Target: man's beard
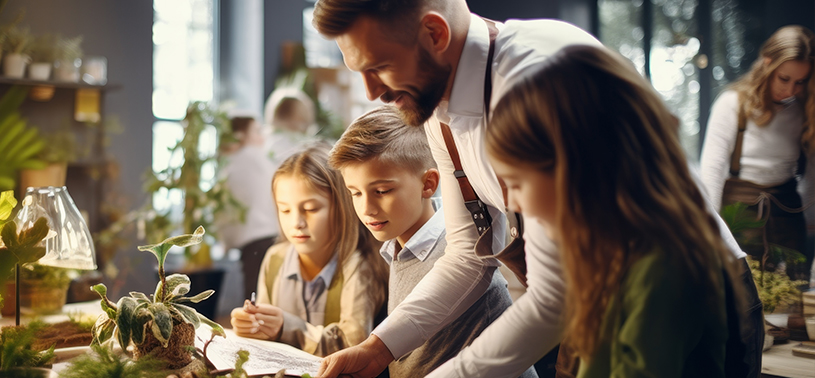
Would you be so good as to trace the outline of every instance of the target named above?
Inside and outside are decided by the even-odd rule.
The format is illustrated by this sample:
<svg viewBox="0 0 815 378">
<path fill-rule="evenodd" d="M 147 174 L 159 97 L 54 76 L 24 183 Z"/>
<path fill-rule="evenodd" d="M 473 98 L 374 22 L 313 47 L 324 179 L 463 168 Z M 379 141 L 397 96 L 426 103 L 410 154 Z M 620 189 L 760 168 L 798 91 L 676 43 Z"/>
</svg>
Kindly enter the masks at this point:
<svg viewBox="0 0 815 378">
<path fill-rule="evenodd" d="M 426 84 L 424 88 L 419 89 L 417 97 L 415 97 L 406 92 L 387 93 L 382 96 L 383 101 L 390 102 L 396 100 L 401 94 L 403 103 L 401 107 L 398 108 L 400 116 L 406 124 L 414 126 L 421 126 L 431 117 L 441 101 L 443 96 L 452 70 L 450 66 L 443 66 L 436 63 L 425 49 L 420 47 L 417 74 L 423 76 Z"/>
</svg>

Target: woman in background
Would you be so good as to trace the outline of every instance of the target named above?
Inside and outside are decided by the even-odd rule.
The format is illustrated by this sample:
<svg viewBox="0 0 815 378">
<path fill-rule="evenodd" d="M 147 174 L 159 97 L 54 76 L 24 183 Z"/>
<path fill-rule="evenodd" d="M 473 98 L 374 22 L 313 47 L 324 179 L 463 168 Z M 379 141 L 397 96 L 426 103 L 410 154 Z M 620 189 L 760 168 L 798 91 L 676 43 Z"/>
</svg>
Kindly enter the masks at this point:
<svg viewBox="0 0 815 378">
<path fill-rule="evenodd" d="M 809 29 L 799 26 L 787 26 L 779 29 L 763 44 L 758 58 L 747 73 L 719 96 L 712 107 L 701 157 L 701 174 L 704 185 L 717 210 L 736 202 L 746 203 L 752 212 L 763 215 L 767 222 L 762 231 L 767 240 L 763 242 L 761 232 L 754 233 L 754 240 L 741 240 L 742 248 L 752 255 L 761 258 L 773 243 L 802 253 L 806 258 L 806 263 L 787 265 L 787 272 L 792 278 L 809 280 L 814 251 L 806 248 L 806 226 L 802 209 L 815 199 L 815 164 L 803 164 L 815 148 L 815 104 L 813 70 L 815 63 L 815 36 Z M 770 258 L 769 263 L 774 265 L 779 262 Z"/>
</svg>

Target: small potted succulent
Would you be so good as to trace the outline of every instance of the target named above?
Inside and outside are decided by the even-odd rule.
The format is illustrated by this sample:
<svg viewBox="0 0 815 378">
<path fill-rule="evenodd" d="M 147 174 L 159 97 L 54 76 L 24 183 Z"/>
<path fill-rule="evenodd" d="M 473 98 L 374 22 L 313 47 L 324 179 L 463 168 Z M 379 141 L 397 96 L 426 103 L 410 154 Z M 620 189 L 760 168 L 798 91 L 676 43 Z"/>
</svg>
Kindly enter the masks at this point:
<svg viewBox="0 0 815 378">
<path fill-rule="evenodd" d="M 131 344 L 134 344 L 134 358 L 150 355 L 164 361 L 168 369 L 179 369 L 189 364 L 192 360 L 190 353 L 195 341 L 195 330 L 202 322 L 213 328 L 213 334 L 225 336 L 222 327 L 199 313 L 188 305 L 208 299 L 215 291 L 210 289 L 191 297 L 184 296 L 190 291 L 190 278 L 183 274 L 173 274 L 165 277 L 164 264 L 168 252 L 172 246 L 185 247 L 198 244 L 203 240 L 204 228 L 199 226 L 193 234 L 186 234 L 169 238 L 158 244 L 137 247 L 142 251 L 149 251 L 155 255 L 158 261 L 159 280 L 155 292 L 151 297 L 139 292 L 131 292 L 129 297 L 123 297 L 116 304 L 106 297 L 107 289 L 103 283 L 92 287 L 102 298 L 101 305 L 105 313 L 101 314 L 93 328 L 94 339 L 92 345 L 101 344 L 106 345 L 115 339 L 124 350 Z"/>
</svg>

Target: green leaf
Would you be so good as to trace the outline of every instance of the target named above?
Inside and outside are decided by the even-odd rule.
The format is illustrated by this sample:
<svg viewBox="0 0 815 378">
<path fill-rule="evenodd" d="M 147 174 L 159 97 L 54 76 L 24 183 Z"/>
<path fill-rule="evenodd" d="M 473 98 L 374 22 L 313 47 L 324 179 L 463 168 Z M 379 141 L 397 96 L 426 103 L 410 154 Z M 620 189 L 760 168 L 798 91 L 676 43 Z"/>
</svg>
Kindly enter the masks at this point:
<svg viewBox="0 0 815 378">
<path fill-rule="evenodd" d="M 193 234 L 185 234 L 168 238 L 158 244 L 139 246 L 137 250 L 144 251 L 150 251 L 156 256 L 160 267 L 163 267 L 167 253 L 172 246 L 185 247 L 200 243 L 203 239 L 205 231 L 203 227 L 199 226 Z"/>
<path fill-rule="evenodd" d="M 21 231 L 18 240 L 20 244 L 24 244 L 33 245 L 39 244 L 47 235 L 50 229 L 47 220 L 43 217 L 39 217 L 35 222 L 33 226 L 25 230 Z"/>
<path fill-rule="evenodd" d="M 103 299 L 106 298 L 107 290 L 106 285 L 105 285 L 101 283 L 91 286 L 91 290 L 94 291 L 100 295 Z"/>
<path fill-rule="evenodd" d="M 11 250 L 11 249 L 19 244 L 17 234 L 17 227 L 16 223 L 12 222 L 7 222 L 3 227 L 2 231 L 0 231 L 0 237 L 3 241 L 7 249 Z"/>
<path fill-rule="evenodd" d="M 133 329 L 139 326 L 136 320 L 136 311 L 137 303 L 135 299 L 130 297 L 124 297 L 119 300 L 118 305 L 119 310 L 117 315 L 116 322 L 119 329 L 118 336 L 119 345 L 124 349 L 126 349 L 130 342 Z"/>
<path fill-rule="evenodd" d="M 173 305 L 169 308 L 176 310 L 176 311 L 186 323 L 191 323 L 196 329 L 200 326 L 200 321 L 196 310 L 190 307 L 184 305 L 178 304 Z"/>
<path fill-rule="evenodd" d="M 180 298 L 175 302 L 178 303 L 198 303 L 208 298 L 215 293 L 213 289 L 209 289 L 196 295 L 192 297 L 186 297 Z"/>
<path fill-rule="evenodd" d="M 190 289 L 190 280 L 188 276 L 183 274 L 172 274 L 166 278 L 166 286 L 168 294 L 168 298 L 165 299 L 165 302 L 170 300 L 175 297 L 182 296 L 188 293 Z"/>
<path fill-rule="evenodd" d="M 0 248 L 0 282 L 5 282 L 14 275 L 14 270 L 18 260 L 7 248 L 3 247 L 4 248 Z"/>
<path fill-rule="evenodd" d="M 226 335 L 224 330 L 222 326 L 219 324 L 209 319 L 203 315 L 199 314 L 198 313 L 198 317 L 201 323 L 203 323 L 211 327 L 212 329 L 212 334 L 226 338 Z"/>
<path fill-rule="evenodd" d="M 91 290 L 97 292 L 102 299 L 100 303 L 101 307 L 110 319 L 116 319 L 118 308 L 116 305 L 109 301 L 110 300 L 106 297 L 107 289 L 105 285 L 100 283 L 91 287 Z"/>
<path fill-rule="evenodd" d="M 171 336 L 173 327 L 173 321 L 172 316 L 168 308 L 163 303 L 156 303 L 148 307 L 148 310 L 152 313 L 153 317 L 151 328 L 153 334 L 162 344 L 166 348 L 168 344 L 169 338 Z"/>
<path fill-rule="evenodd" d="M 92 328 L 92 334 L 93 336 L 92 345 L 99 345 L 110 339 L 113 335 L 116 325 L 115 321 L 114 321 L 105 314 L 103 313 L 98 316 L 96 321 Z"/>
<path fill-rule="evenodd" d="M 146 303 L 148 304 L 152 302 L 149 297 L 143 293 L 139 292 L 129 292 L 130 296 L 134 298 L 140 304 Z"/>
<path fill-rule="evenodd" d="M 15 185 L 15 181 L 12 179 L 8 177 L 3 177 L 8 175 L 1 172 L 0 173 L 0 189 L 13 188 Z"/>
<path fill-rule="evenodd" d="M 0 220 L 6 220 L 10 215 L 13 209 L 17 205 L 17 200 L 15 199 L 13 190 L 7 190 L 0 193 Z"/>
<path fill-rule="evenodd" d="M 144 342 L 145 332 L 146 325 L 153 319 L 153 315 L 146 308 L 140 308 L 138 312 L 137 311 L 136 322 L 139 326 L 132 328 L 132 339 L 135 344 L 141 344 Z"/>
<path fill-rule="evenodd" d="M 735 236 L 745 230 L 759 228 L 764 225 L 765 221 L 757 218 L 755 213 L 748 210 L 748 205 L 739 202 L 725 206 L 721 209 L 720 214 L 730 230 Z"/>
</svg>

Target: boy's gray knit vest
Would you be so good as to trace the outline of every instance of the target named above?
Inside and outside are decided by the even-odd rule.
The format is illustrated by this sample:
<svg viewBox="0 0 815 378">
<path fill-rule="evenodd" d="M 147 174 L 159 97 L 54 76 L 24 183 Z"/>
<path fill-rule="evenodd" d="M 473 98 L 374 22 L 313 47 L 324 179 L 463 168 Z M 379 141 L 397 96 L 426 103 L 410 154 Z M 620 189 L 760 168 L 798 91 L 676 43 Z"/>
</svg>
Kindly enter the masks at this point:
<svg viewBox="0 0 815 378">
<path fill-rule="evenodd" d="M 421 346 L 389 365 L 389 373 L 392 378 L 408 378 L 424 376 L 457 354 L 462 349 L 470 344 L 485 328 L 502 314 L 505 309 L 511 305 L 512 300 L 507 290 L 507 282 L 496 268 L 491 283 L 483 296 L 469 309 L 449 325 L 445 327 Z M 444 231 L 426 259 L 422 261 L 416 258 L 405 261 L 394 260 L 390 267 L 388 313 L 392 312 L 398 304 L 402 302 L 418 283 L 430 270 L 438 259 L 443 256 L 446 244 Z"/>
</svg>

